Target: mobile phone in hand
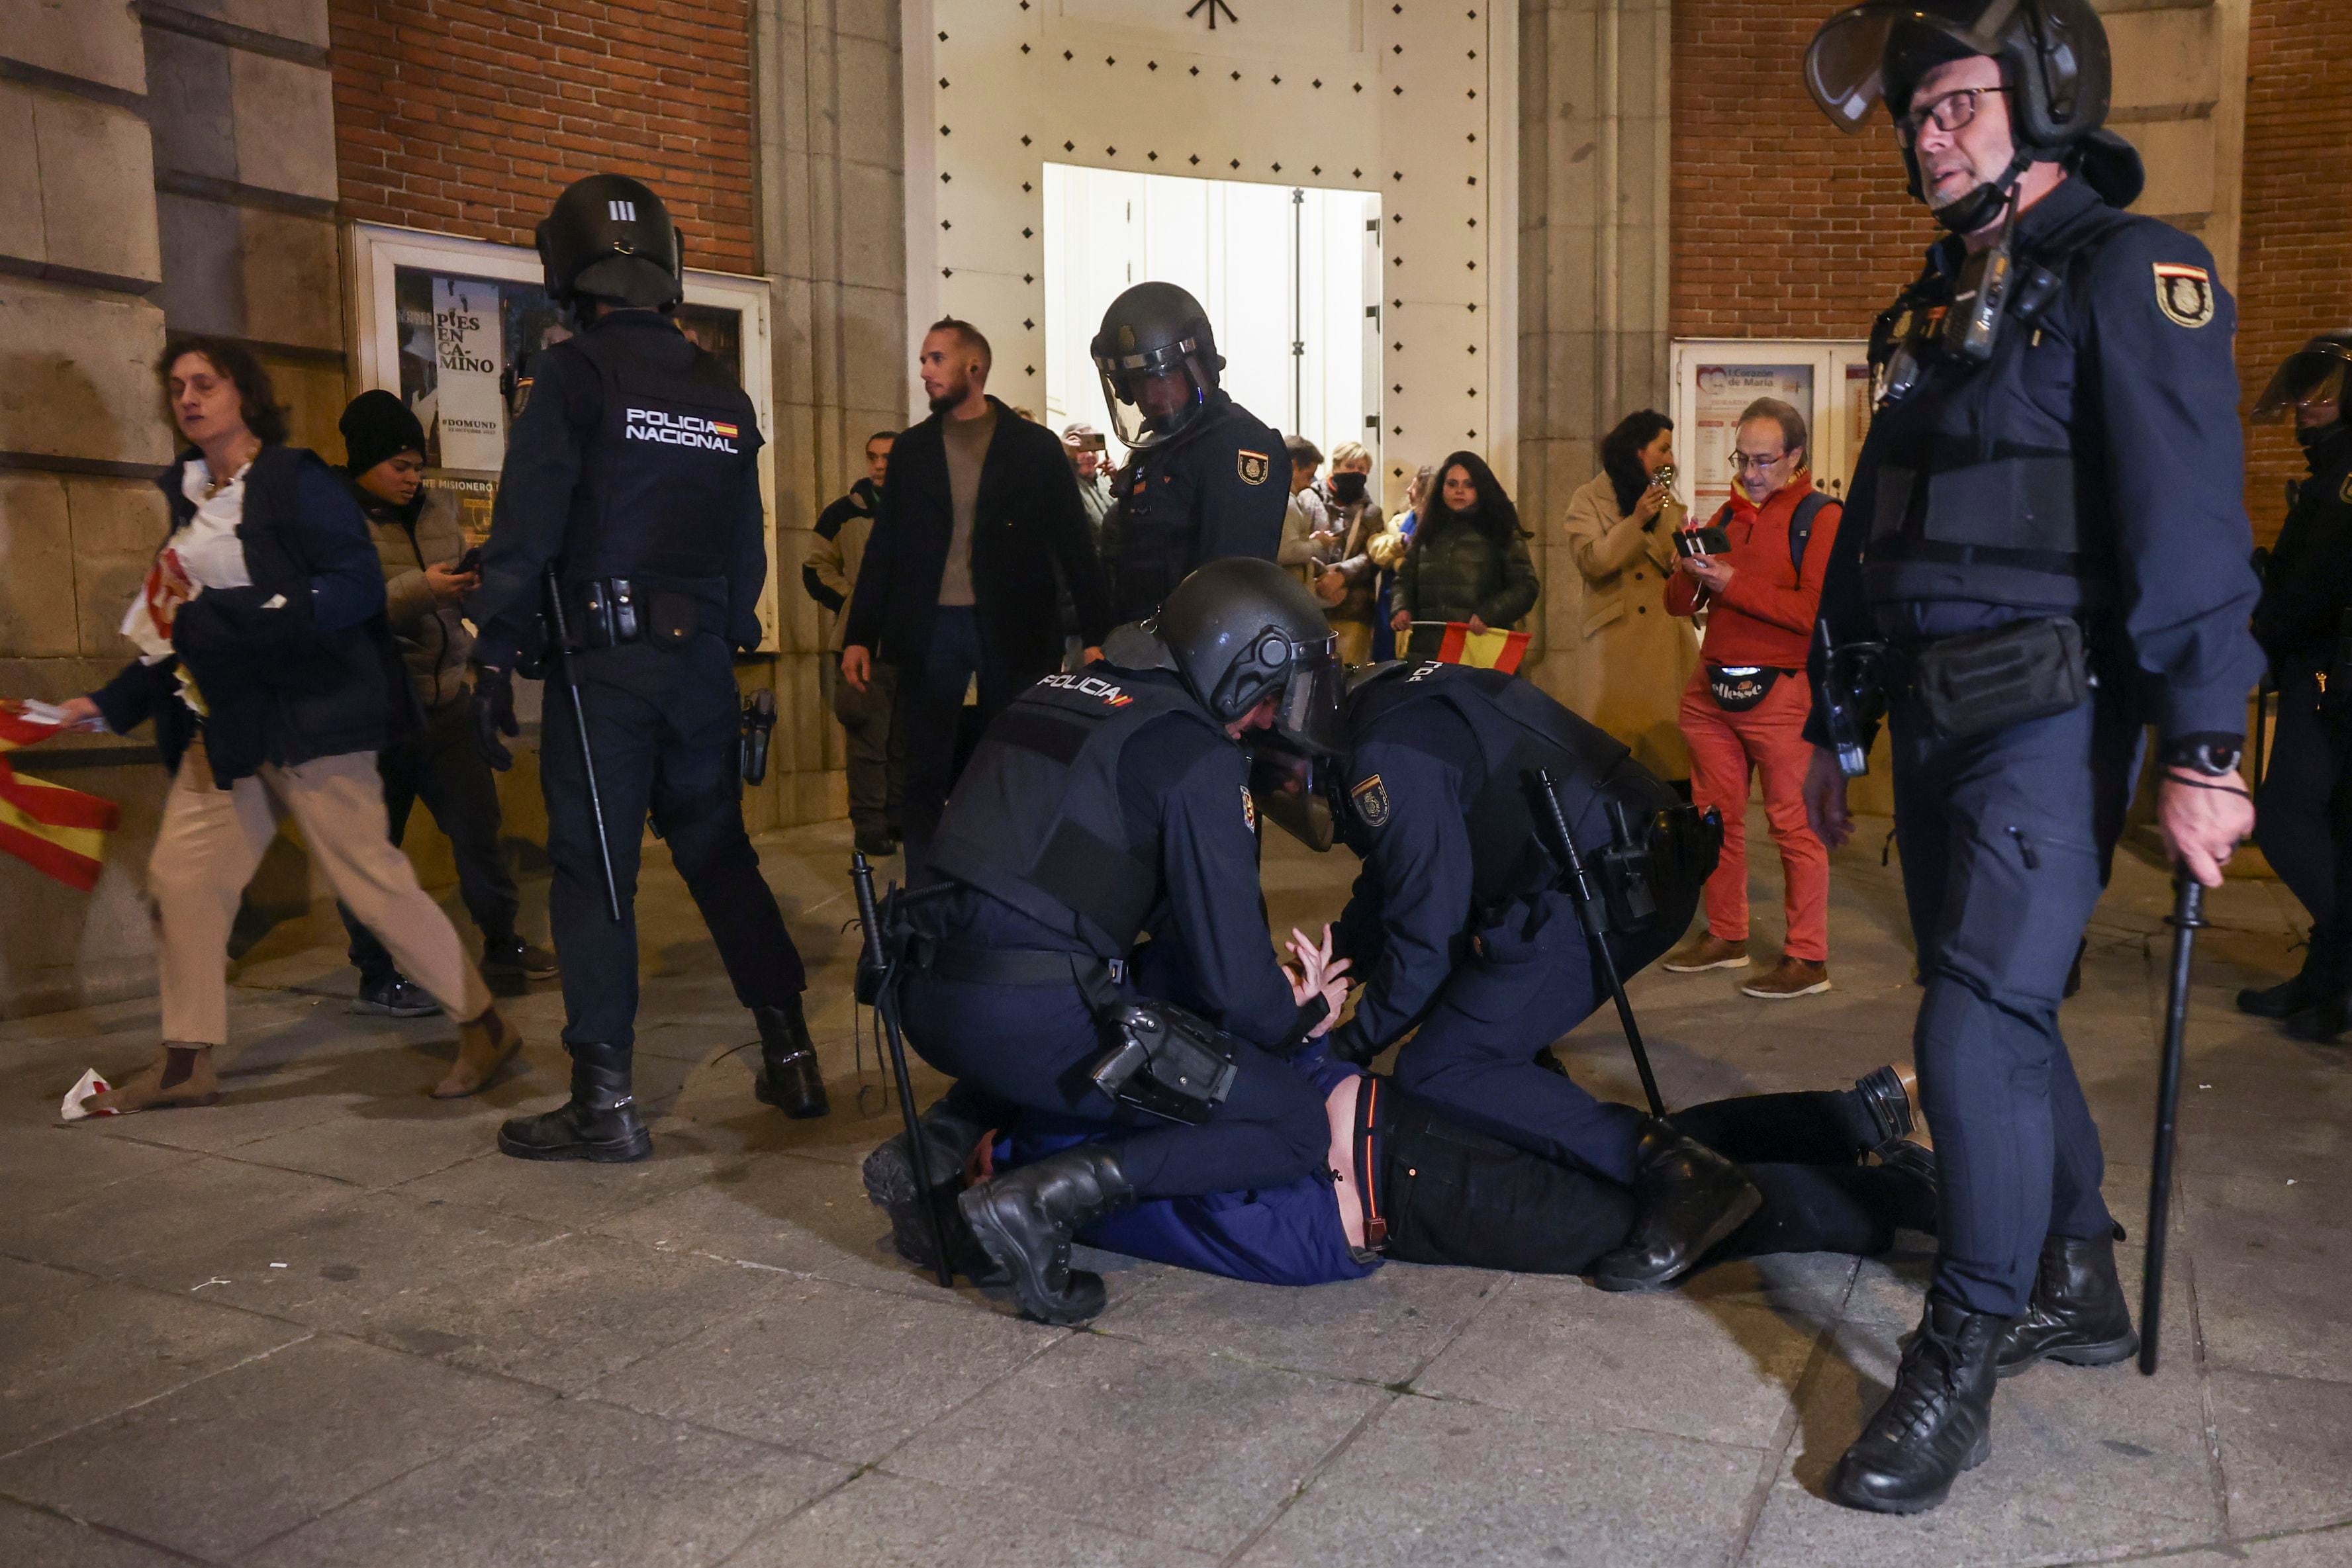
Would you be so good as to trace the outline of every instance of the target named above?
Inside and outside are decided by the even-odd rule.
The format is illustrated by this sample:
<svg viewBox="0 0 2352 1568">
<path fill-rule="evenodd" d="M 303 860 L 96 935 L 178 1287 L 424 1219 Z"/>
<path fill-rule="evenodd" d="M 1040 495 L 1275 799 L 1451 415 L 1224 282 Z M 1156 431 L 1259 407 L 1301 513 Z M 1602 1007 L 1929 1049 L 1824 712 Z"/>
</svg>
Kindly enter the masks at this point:
<svg viewBox="0 0 2352 1568">
<path fill-rule="evenodd" d="M 456 572 L 460 575 L 471 575 L 479 571 L 483 547 L 477 545 L 468 549 L 459 559 L 455 567 Z"/>
</svg>

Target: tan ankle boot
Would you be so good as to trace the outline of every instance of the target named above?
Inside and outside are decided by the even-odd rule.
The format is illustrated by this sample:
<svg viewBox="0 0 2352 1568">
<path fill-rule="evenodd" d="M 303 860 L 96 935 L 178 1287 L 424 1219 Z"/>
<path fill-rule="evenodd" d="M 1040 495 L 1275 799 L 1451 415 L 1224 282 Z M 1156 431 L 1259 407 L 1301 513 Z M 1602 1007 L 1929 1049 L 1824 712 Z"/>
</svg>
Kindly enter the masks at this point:
<svg viewBox="0 0 2352 1568">
<path fill-rule="evenodd" d="M 432 1090 L 433 1097 L 445 1099 L 469 1096 L 483 1088 L 521 1045 L 521 1037 L 504 1021 L 493 1006 L 477 1019 L 460 1024 L 460 1051 L 448 1074 Z"/>
<path fill-rule="evenodd" d="M 87 1101 L 84 1106 L 91 1116 L 128 1114 L 142 1111 L 209 1105 L 219 1099 L 212 1047 L 166 1044 L 156 1061 L 117 1087 Z"/>
</svg>

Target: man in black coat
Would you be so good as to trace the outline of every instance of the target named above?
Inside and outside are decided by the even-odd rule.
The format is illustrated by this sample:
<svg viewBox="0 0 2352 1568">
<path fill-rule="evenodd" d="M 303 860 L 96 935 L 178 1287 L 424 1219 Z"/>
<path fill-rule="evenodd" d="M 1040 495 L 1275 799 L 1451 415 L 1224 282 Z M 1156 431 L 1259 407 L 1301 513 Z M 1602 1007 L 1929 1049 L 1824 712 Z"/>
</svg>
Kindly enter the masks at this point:
<svg viewBox="0 0 2352 1568">
<path fill-rule="evenodd" d="M 970 324 L 950 319 L 935 324 L 923 340 L 918 364 L 933 414 L 901 434 L 848 612 L 840 673 L 854 688 L 866 690 L 877 657 L 898 670 L 897 725 L 907 738 L 907 780 L 904 810 L 908 880 L 917 883 L 956 770 L 959 728 L 967 693 L 976 687 L 982 727 L 1034 680 L 1061 668 L 1058 582 L 1068 583 L 1089 664 L 1111 623 L 1109 597 L 1074 474 L 1057 437 L 985 393 L 991 354 L 986 340 Z"/>
</svg>

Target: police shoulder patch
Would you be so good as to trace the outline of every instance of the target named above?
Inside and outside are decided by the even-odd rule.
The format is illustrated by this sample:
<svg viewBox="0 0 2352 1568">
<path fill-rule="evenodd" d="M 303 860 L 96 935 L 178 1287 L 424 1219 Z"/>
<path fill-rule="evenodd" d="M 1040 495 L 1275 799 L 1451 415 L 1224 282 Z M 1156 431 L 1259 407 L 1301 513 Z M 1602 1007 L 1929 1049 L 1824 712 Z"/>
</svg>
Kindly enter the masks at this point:
<svg viewBox="0 0 2352 1568">
<path fill-rule="evenodd" d="M 1253 794 L 1245 783 L 1240 787 L 1244 821 L 1247 830 L 1255 834 L 1257 827 L 1257 811 Z"/>
<path fill-rule="evenodd" d="M 1373 774 L 1353 788 L 1350 793 L 1359 815 L 1368 827 L 1377 829 L 1384 826 L 1391 817 L 1391 800 L 1380 774 Z"/>
<path fill-rule="evenodd" d="M 2204 268 L 2189 264 L 2152 263 L 2157 300 L 2162 313 L 2176 325 L 2189 329 L 2201 328 L 2214 319 L 2216 306 L 2210 274 Z"/>
<path fill-rule="evenodd" d="M 1236 455 L 1237 476 L 1244 483 L 1253 486 L 1263 485 L 1270 475 L 1270 457 L 1265 454 L 1245 450 L 1238 450 Z"/>
</svg>

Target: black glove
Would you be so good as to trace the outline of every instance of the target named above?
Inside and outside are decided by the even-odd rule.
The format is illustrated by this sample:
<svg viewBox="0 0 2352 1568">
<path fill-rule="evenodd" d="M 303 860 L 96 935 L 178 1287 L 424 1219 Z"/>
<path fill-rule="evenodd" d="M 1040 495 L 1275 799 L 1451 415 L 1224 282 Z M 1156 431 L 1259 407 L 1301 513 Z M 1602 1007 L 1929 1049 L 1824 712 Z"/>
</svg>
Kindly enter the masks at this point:
<svg viewBox="0 0 2352 1568">
<path fill-rule="evenodd" d="M 519 737 L 520 726 L 515 715 L 513 685 L 510 671 L 478 664 L 474 667 L 473 712 L 478 748 L 484 760 L 494 769 L 502 772 L 511 768 L 513 756 L 499 737 Z"/>
</svg>

